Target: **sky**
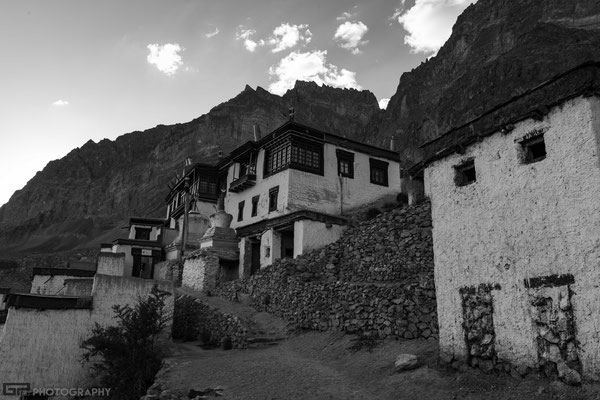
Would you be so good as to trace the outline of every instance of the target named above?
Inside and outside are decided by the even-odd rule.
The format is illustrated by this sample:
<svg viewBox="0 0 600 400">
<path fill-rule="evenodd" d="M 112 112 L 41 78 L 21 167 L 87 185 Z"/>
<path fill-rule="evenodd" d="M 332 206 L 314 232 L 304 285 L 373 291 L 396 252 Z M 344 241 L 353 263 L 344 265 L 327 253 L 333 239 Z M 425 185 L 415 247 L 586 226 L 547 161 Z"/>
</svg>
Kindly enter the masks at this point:
<svg viewBox="0 0 600 400">
<path fill-rule="evenodd" d="M 114 139 L 123 134 L 156 126 L 187 122 L 208 112 L 213 107 L 237 95 L 247 84 L 254 88 L 259 86 L 281 96 L 300 79 L 336 87 L 372 90 L 383 109 L 395 92 L 401 75 L 435 54 L 447 39 L 457 17 L 473 0 L 251 0 L 101 0 L 0 0 L 0 195 L 0 205 L 5 203 L 51 160 L 58 159 L 90 140 Z"/>
</svg>

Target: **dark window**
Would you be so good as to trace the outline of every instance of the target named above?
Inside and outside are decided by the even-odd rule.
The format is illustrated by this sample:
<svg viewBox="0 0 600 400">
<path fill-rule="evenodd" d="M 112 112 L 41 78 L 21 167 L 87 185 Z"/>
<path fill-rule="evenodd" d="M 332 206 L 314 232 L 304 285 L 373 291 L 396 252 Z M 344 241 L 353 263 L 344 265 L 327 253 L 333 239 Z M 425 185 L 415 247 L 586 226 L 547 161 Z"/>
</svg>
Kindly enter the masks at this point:
<svg viewBox="0 0 600 400">
<path fill-rule="evenodd" d="M 194 192 L 197 194 L 213 194 L 213 195 L 217 193 L 217 182 L 201 179 L 197 181 L 196 187 Z"/>
<path fill-rule="evenodd" d="M 299 167 L 300 169 L 318 173 L 321 171 L 321 161 L 322 147 L 312 145 L 305 143 L 295 143 L 292 145 L 291 160 L 295 167 Z"/>
<path fill-rule="evenodd" d="M 257 216 L 259 197 L 260 196 L 254 196 L 252 199 L 252 204 L 251 215 L 252 217 Z"/>
<path fill-rule="evenodd" d="M 271 212 L 277 210 L 278 204 L 278 198 L 279 186 L 278 186 L 269 190 L 269 212 Z"/>
<path fill-rule="evenodd" d="M 243 215 L 245 203 L 245 201 L 241 201 L 238 205 L 238 216 L 237 221 L 242 221 L 243 219 Z"/>
<path fill-rule="evenodd" d="M 136 227 L 135 230 L 135 239 L 144 240 L 150 240 L 150 238 L 151 228 L 142 228 Z"/>
<path fill-rule="evenodd" d="M 354 153 L 352 153 L 337 149 L 336 151 L 338 164 L 338 175 L 343 177 L 354 178 Z"/>
<path fill-rule="evenodd" d="M 265 150 L 265 162 L 264 166 L 265 176 L 271 175 L 287 168 L 292 168 L 322 175 L 323 173 L 323 145 L 309 141 L 296 138 L 291 140 L 288 138 L 283 138 L 279 141 L 269 145 Z"/>
<path fill-rule="evenodd" d="M 282 141 L 266 151 L 265 156 L 265 169 L 266 175 L 273 174 L 288 167 L 289 166 L 290 158 L 291 145 L 289 141 Z"/>
<path fill-rule="evenodd" d="M 377 185 L 388 186 L 388 167 L 389 163 L 379 160 L 374 159 L 370 159 L 370 182 Z"/>
<path fill-rule="evenodd" d="M 523 152 L 523 160 L 525 164 L 534 163 L 540 161 L 546 158 L 546 149 L 543 135 L 535 137 L 522 141 L 521 144 Z"/>
<path fill-rule="evenodd" d="M 469 160 L 459 165 L 454 167 L 455 169 L 455 182 L 456 186 L 465 186 L 470 184 L 476 181 L 476 172 L 474 162 L 474 160 Z"/>
</svg>

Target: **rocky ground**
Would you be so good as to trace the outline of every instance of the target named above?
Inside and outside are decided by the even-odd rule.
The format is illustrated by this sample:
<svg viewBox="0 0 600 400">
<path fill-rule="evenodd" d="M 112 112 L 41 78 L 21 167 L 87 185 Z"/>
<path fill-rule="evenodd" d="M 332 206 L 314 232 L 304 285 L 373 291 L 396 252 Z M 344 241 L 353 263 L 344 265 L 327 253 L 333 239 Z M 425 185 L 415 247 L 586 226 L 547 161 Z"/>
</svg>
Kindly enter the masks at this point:
<svg viewBox="0 0 600 400">
<path fill-rule="evenodd" d="M 286 340 L 254 345 L 246 349 L 223 350 L 219 348 L 203 349 L 199 342 L 177 343 L 173 345 L 171 356 L 157 378 L 146 399 L 222 398 L 227 400 L 324 399 L 426 399 L 430 400 L 455 399 L 507 400 L 511 399 L 546 400 L 579 400 L 600 398 L 600 384 L 585 384 L 579 387 L 568 386 L 561 382 L 540 378 L 533 373 L 522 379 L 505 373 L 486 374 L 480 370 L 462 366 L 460 371 L 439 367 L 437 339 L 389 340 L 374 342 L 340 332 L 323 332 L 297 331 L 288 334 Z M 186 295 L 195 297 L 221 312 L 233 314 L 250 323 L 254 331 L 276 333 L 280 337 L 288 326 L 285 322 L 265 312 L 258 312 L 248 305 L 230 302 L 214 297 L 206 297 L 186 290 Z M 400 354 L 417 355 L 418 362 L 413 370 L 397 371 L 395 361 Z"/>
<path fill-rule="evenodd" d="M 339 333 L 325 333 L 312 332 L 297 334 L 276 346 L 254 349 L 225 351 L 220 349 L 204 350 L 193 344 L 178 344 L 172 365 L 161 379 L 163 387 L 168 387 L 187 395 L 191 389 L 201 392 L 207 389 L 219 389 L 223 399 L 392 399 L 480 399 L 490 400 L 527 399 L 532 400 L 563 399 L 567 400 L 600 398 L 600 384 L 586 384 L 581 387 L 569 387 L 562 383 L 539 379 L 534 376 L 521 379 L 505 375 L 487 375 L 478 370 L 470 369 L 463 372 L 443 370 L 437 366 L 437 344 L 435 340 L 388 340 L 381 343 L 371 351 L 365 348 L 357 351 L 350 349 L 355 343 L 352 336 Z M 420 360 L 417 369 L 396 373 L 394 366 L 396 356 L 403 353 L 416 354 Z"/>
</svg>

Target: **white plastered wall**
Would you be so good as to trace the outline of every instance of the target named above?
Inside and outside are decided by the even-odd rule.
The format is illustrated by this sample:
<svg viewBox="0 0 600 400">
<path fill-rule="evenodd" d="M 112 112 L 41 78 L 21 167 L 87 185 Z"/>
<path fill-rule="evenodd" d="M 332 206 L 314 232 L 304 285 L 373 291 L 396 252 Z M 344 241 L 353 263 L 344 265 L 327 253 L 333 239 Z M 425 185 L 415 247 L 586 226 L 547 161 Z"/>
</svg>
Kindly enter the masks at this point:
<svg viewBox="0 0 600 400">
<path fill-rule="evenodd" d="M 294 222 L 294 258 L 309 251 L 325 246 L 338 240 L 341 236 L 347 227 L 345 226 L 333 224 L 327 224 L 322 222 L 307 220 L 302 220 Z"/>
<path fill-rule="evenodd" d="M 425 172 L 425 187 L 432 204 L 434 254 L 441 350 L 459 356 L 465 357 L 466 348 L 462 323 L 462 308 L 459 288 L 483 283 L 500 284 L 502 289 L 493 291 L 496 349 L 499 357 L 517 364 L 533 365 L 538 361 L 527 291 L 523 279 L 570 273 L 575 277 L 572 301 L 584 377 L 600 379 L 600 299 L 597 294 L 600 282 L 600 173 L 598 154 L 599 117 L 600 105 L 598 99 L 579 97 L 553 109 L 542 121 L 526 120 L 516 124 L 515 129 L 507 135 L 497 133 L 467 148 L 464 155 L 453 154 L 430 165 Z M 543 129 L 547 155 L 544 160 L 530 164 L 522 164 L 518 156 L 520 144 L 514 142 L 535 129 Z M 454 166 L 473 156 L 478 180 L 468 186 L 457 187 L 454 182 Z"/>
</svg>

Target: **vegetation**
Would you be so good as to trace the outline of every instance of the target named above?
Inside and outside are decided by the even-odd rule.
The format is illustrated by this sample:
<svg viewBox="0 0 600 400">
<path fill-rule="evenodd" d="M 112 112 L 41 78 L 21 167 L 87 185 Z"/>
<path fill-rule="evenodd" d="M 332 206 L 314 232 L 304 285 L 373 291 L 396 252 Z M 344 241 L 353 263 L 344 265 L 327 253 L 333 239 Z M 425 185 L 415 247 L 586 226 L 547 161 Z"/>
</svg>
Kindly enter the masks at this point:
<svg viewBox="0 0 600 400">
<path fill-rule="evenodd" d="M 193 298 L 186 296 L 181 296 L 175 299 L 175 308 L 173 322 L 173 338 L 185 341 L 191 341 L 196 340 L 200 334 L 200 312 L 199 307 Z"/>
<path fill-rule="evenodd" d="M 155 284 L 147 299 L 140 298 L 134 308 L 128 305 L 122 306 L 117 305 L 113 307 L 117 321 L 117 326 L 103 327 L 96 323 L 92 331 L 92 336 L 83 342 L 81 346 L 84 350 L 83 362 L 93 361 L 95 369 L 100 377 L 102 385 L 111 388 L 111 399 L 137 399 L 144 395 L 161 366 L 164 350 L 161 344 L 160 339 L 171 316 L 165 309 L 165 298 L 171 294 L 159 289 Z"/>
</svg>

